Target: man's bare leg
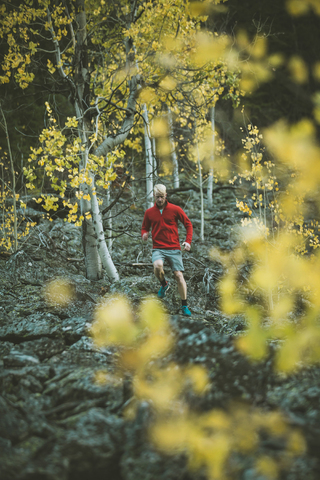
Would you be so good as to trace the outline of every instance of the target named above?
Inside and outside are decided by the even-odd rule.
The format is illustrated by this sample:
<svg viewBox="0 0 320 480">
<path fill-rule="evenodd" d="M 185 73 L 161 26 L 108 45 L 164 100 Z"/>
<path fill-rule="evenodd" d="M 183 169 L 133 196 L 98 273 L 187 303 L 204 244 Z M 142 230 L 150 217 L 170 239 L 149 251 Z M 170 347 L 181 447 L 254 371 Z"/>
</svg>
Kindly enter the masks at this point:
<svg viewBox="0 0 320 480">
<path fill-rule="evenodd" d="M 159 259 L 154 262 L 154 272 L 156 277 L 157 277 L 161 284 L 161 286 L 157 294 L 159 298 L 163 299 L 166 295 L 166 293 L 169 287 L 169 283 L 165 280 L 165 276 L 163 266 L 163 261 Z"/>
<path fill-rule="evenodd" d="M 177 281 L 178 291 L 182 301 L 187 299 L 187 286 L 182 272 L 180 271 L 175 271 L 174 274 L 176 281 Z"/>
<path fill-rule="evenodd" d="M 162 283 L 164 280 L 165 276 L 163 266 L 163 261 L 159 259 L 160 260 L 156 260 L 153 264 L 154 268 L 154 273 L 157 279 Z"/>
</svg>

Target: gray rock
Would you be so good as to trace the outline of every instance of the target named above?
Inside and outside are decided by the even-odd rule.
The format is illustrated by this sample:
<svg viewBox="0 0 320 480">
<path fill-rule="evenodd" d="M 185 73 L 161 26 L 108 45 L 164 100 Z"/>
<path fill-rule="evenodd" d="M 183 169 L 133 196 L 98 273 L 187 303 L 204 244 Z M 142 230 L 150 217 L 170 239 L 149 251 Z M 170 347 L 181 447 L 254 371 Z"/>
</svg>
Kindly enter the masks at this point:
<svg viewBox="0 0 320 480">
<path fill-rule="evenodd" d="M 40 313 L 35 313 L 25 318 L 18 318 L 12 319 L 5 325 L 0 327 L 0 338 L 17 341 L 35 339 L 40 336 L 55 337 L 59 337 L 61 334 L 61 320 L 56 316 L 50 313 L 46 313 L 38 312 Z"/>
<path fill-rule="evenodd" d="M 5 368 L 16 367 L 23 367 L 29 365 L 35 365 L 39 364 L 39 360 L 37 357 L 29 355 L 25 355 L 15 350 L 11 350 L 9 354 L 3 357 L 3 361 Z"/>
</svg>

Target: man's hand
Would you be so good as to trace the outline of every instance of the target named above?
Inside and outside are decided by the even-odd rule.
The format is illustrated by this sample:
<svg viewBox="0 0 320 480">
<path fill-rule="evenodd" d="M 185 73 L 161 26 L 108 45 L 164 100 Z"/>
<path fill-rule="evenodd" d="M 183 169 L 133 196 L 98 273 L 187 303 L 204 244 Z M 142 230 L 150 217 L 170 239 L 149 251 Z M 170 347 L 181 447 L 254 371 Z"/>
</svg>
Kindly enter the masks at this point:
<svg viewBox="0 0 320 480">
<path fill-rule="evenodd" d="M 142 240 L 146 242 L 148 239 L 149 233 L 144 233 L 142 236 Z"/>
<path fill-rule="evenodd" d="M 184 246 L 184 250 L 189 251 L 190 251 L 191 247 L 192 246 L 188 243 L 186 242 L 184 242 L 183 241 L 182 246 Z"/>
</svg>

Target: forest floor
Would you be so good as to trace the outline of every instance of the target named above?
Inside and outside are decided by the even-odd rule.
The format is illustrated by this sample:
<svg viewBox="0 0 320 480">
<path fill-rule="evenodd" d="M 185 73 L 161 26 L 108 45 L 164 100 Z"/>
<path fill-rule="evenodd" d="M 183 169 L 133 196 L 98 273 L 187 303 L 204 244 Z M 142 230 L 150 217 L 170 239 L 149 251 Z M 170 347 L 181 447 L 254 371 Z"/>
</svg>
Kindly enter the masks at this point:
<svg viewBox="0 0 320 480">
<path fill-rule="evenodd" d="M 152 416 L 152 405 L 142 402 L 135 417 L 129 420 L 123 414 L 133 395 L 130 375 L 105 384 L 94 382 L 95 374 L 103 369 L 113 374 L 117 366 L 118 354 L 116 347 L 98 349 L 92 341 L 90 331 L 97 305 L 112 293 L 124 293 L 135 308 L 150 294 L 155 294 L 160 286 L 154 277 L 151 261 L 151 243 L 141 244 L 140 231 L 144 210 L 142 203 L 134 202 L 127 211 L 113 221 L 115 235 L 119 235 L 113 242 L 112 257 L 120 275 L 120 280 L 112 284 L 107 280 L 92 281 L 86 280 L 79 229 L 58 219 L 53 222 L 41 220 L 31 236 L 16 256 L 0 256 L 0 479 L 5 480 L 83 480 L 91 478 L 117 480 L 187 480 L 204 479 L 206 475 L 203 469 L 189 471 L 185 455 L 160 453 L 149 440 L 147 432 Z M 167 269 L 166 274 L 172 286 L 163 302 L 169 316 L 176 343 L 170 358 L 180 365 L 196 364 L 206 367 L 211 384 L 202 397 L 191 401 L 194 410 L 205 412 L 215 409 L 231 411 L 237 403 L 267 413 L 280 411 L 289 427 L 299 430 L 305 438 L 307 450 L 289 456 L 284 440 L 262 432 L 253 450 L 245 453 L 234 450 L 226 464 L 227 477 L 242 480 L 265 480 L 276 477 L 261 473 L 257 467 L 256 458 L 267 457 L 278 465 L 278 478 L 289 480 L 318 480 L 320 476 L 320 368 L 312 367 L 286 377 L 274 372 L 272 352 L 264 361 L 252 363 L 235 349 L 234 340 L 246 329 L 246 321 L 240 316 L 227 316 L 220 311 L 217 284 L 223 273 L 222 266 L 210 258 L 210 250 L 213 246 L 229 252 L 235 247 L 241 214 L 237 209 L 234 191 L 230 187 L 216 190 L 212 210 L 205 210 L 205 241 L 200 241 L 199 195 L 192 191 L 176 194 L 168 200 L 183 207 L 195 227 L 191 253 L 183 253 L 191 319 L 179 315 L 180 300 L 171 272 Z M 73 300 L 64 307 L 47 303 L 44 287 L 56 277 L 67 279 L 74 291 Z M 123 209 L 126 203 L 120 203 L 112 210 L 114 214 Z M 184 230 L 182 226 L 179 237 L 184 241 Z"/>
</svg>

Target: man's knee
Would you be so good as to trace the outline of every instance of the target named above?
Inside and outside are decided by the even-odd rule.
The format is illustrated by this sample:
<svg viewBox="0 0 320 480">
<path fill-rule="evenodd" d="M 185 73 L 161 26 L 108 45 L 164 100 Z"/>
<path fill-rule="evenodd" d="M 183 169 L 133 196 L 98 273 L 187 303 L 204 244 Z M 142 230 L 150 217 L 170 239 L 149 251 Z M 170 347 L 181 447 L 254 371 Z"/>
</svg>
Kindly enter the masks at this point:
<svg viewBox="0 0 320 480">
<path fill-rule="evenodd" d="M 175 278 L 178 283 L 183 283 L 184 281 L 183 273 L 180 271 L 175 271 L 174 274 Z"/>
<path fill-rule="evenodd" d="M 153 267 L 154 265 L 154 272 L 157 273 L 161 273 L 163 270 L 163 262 L 159 261 L 155 261 L 157 262 L 154 262 Z"/>
</svg>

